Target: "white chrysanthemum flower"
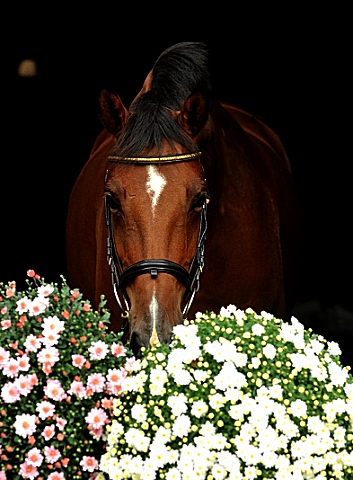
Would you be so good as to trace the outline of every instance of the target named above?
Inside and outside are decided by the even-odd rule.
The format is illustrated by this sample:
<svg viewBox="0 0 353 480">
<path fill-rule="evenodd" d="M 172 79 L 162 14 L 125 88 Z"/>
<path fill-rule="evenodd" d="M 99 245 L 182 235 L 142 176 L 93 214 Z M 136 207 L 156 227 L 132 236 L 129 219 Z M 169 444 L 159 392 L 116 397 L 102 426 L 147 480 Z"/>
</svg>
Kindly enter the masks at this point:
<svg viewBox="0 0 353 480">
<path fill-rule="evenodd" d="M 235 363 L 235 362 L 240 354 L 241 353 L 237 352 L 237 347 L 229 341 L 227 340 L 226 340 L 221 343 L 222 347 L 222 354 L 221 359 L 224 361 L 230 361 Z"/>
<path fill-rule="evenodd" d="M 222 466 L 219 464 L 215 464 L 212 468 L 212 475 L 215 480 L 221 480 L 227 477 L 227 470 Z"/>
<path fill-rule="evenodd" d="M 157 431 L 155 435 L 155 440 L 153 441 L 157 441 L 163 444 L 165 444 L 169 442 L 171 435 L 171 430 L 162 426 L 160 426 Z"/>
<path fill-rule="evenodd" d="M 205 381 L 209 376 L 209 374 L 204 370 L 196 369 L 193 374 L 196 381 L 205 382 Z"/>
<path fill-rule="evenodd" d="M 236 352 L 233 357 L 232 360 L 234 363 L 236 367 L 240 368 L 246 366 L 248 357 L 247 358 L 247 354 L 238 352 Z"/>
<path fill-rule="evenodd" d="M 168 452 L 167 448 L 164 443 L 159 442 L 155 439 L 151 444 L 149 450 L 150 456 L 149 454 L 149 459 L 152 463 L 155 468 L 162 468 L 168 461 Z"/>
<path fill-rule="evenodd" d="M 299 430 L 296 424 L 291 420 L 288 418 L 284 417 L 282 418 L 278 418 L 277 421 L 277 425 L 276 423 L 277 428 L 283 432 L 288 438 L 292 438 L 296 436 L 299 431 Z"/>
<path fill-rule="evenodd" d="M 261 360 L 257 357 L 253 357 L 251 360 L 251 362 L 253 366 L 255 369 L 259 368 L 259 367 L 261 364 Z"/>
<path fill-rule="evenodd" d="M 223 450 L 225 447 L 227 443 L 227 438 L 221 433 L 216 433 L 218 434 L 214 435 L 211 437 L 212 441 L 212 448 L 216 450 Z"/>
<path fill-rule="evenodd" d="M 168 356 L 168 362 L 166 367 L 166 371 L 170 374 L 175 373 L 173 372 L 182 368 L 182 355 L 185 349 L 177 348 L 171 351 Z"/>
<path fill-rule="evenodd" d="M 181 480 L 181 473 L 177 468 L 173 467 L 169 469 L 166 474 L 165 477 L 166 480 Z"/>
<path fill-rule="evenodd" d="M 130 428 L 125 434 L 124 436 L 127 443 L 134 448 L 139 451 L 143 451 L 147 450 L 148 446 L 149 446 L 150 440 L 149 438 L 145 436 L 143 432 L 135 428 Z"/>
<path fill-rule="evenodd" d="M 265 332 L 265 330 L 264 326 L 258 323 L 252 326 L 252 331 L 255 335 L 260 336 Z"/>
<path fill-rule="evenodd" d="M 293 353 L 295 354 L 290 354 L 290 359 L 294 368 L 298 370 L 300 370 L 304 368 L 308 368 L 308 358 L 305 354 L 299 353 Z"/>
<path fill-rule="evenodd" d="M 167 380 L 167 373 L 163 368 L 161 365 L 157 365 L 156 368 L 152 369 L 150 373 L 150 383 L 157 384 L 165 383 Z"/>
<path fill-rule="evenodd" d="M 224 395 L 227 401 L 234 402 L 236 402 L 238 399 L 239 401 L 241 391 L 239 389 L 235 388 L 229 388 L 225 391 Z"/>
<path fill-rule="evenodd" d="M 183 399 L 181 395 L 177 396 L 172 396 L 168 398 L 167 404 L 171 410 L 171 413 L 176 416 L 183 414 L 187 411 L 187 405 L 185 401 L 183 401 Z"/>
<path fill-rule="evenodd" d="M 215 428 L 213 424 L 211 422 L 207 421 L 201 426 L 200 431 L 199 431 L 201 435 L 206 436 L 210 435 L 211 436 L 215 434 Z"/>
<path fill-rule="evenodd" d="M 172 429 L 172 434 L 181 438 L 187 435 L 188 431 L 189 427 L 190 429 L 191 423 L 190 419 L 186 414 L 182 414 L 178 416 L 174 422 Z"/>
<path fill-rule="evenodd" d="M 198 418 L 200 418 L 207 413 L 208 409 L 208 405 L 202 400 L 198 400 L 192 404 L 191 413 L 193 415 L 197 417 Z"/>
<path fill-rule="evenodd" d="M 346 394 L 349 399 L 353 399 L 353 383 L 349 384 L 347 384 L 344 386 L 344 390 Z"/>
<path fill-rule="evenodd" d="M 147 418 L 147 411 L 145 407 L 143 405 L 139 404 L 136 404 L 132 407 L 131 412 L 131 416 L 139 423 L 140 423 L 144 422 Z"/>
<path fill-rule="evenodd" d="M 341 441 L 345 439 L 346 433 L 347 433 L 345 428 L 340 426 L 337 426 L 335 430 L 333 436 L 335 440 Z"/>
<path fill-rule="evenodd" d="M 307 424 L 308 430 L 314 433 L 318 434 L 325 426 L 324 422 L 321 420 L 319 416 L 309 416 L 307 420 Z"/>
<path fill-rule="evenodd" d="M 329 342 L 327 342 L 327 349 L 330 354 L 334 356 L 341 355 L 342 352 L 340 348 L 338 343 L 333 341 Z"/>
<path fill-rule="evenodd" d="M 221 307 L 220 312 L 220 316 L 225 318 L 229 318 L 231 315 L 231 311 L 228 309 L 224 307 Z"/>
<path fill-rule="evenodd" d="M 303 401 L 299 399 L 298 399 L 293 402 L 292 402 L 290 406 L 291 406 L 292 415 L 293 415 L 296 417 L 304 417 L 302 416 L 306 415 L 307 409 L 307 404 Z"/>
<path fill-rule="evenodd" d="M 213 342 L 207 342 L 204 346 L 204 350 L 208 353 L 212 355 L 217 362 L 219 362 L 223 361 L 224 357 L 222 344 L 217 340 Z"/>
<path fill-rule="evenodd" d="M 209 395 L 209 403 L 211 407 L 211 408 L 216 409 L 222 408 L 226 402 L 226 400 L 224 396 L 222 394 L 216 393 L 217 394 Z"/>
<path fill-rule="evenodd" d="M 187 364 L 193 362 L 191 361 L 197 360 L 200 355 L 201 355 L 200 344 L 200 339 L 197 337 L 194 338 L 198 341 L 193 342 L 191 341 L 187 344 L 185 349 L 183 350 L 182 359 L 183 363 Z"/>
<path fill-rule="evenodd" d="M 237 371 L 233 363 L 229 362 L 225 362 L 222 367 L 219 373 L 214 379 L 213 383 L 215 388 L 223 391 L 230 387 L 234 387 L 233 380 L 237 373 Z"/>
<path fill-rule="evenodd" d="M 293 339 L 293 345 L 294 345 L 296 349 L 300 350 L 305 348 L 305 345 L 304 332 L 300 332 L 295 335 Z"/>
<path fill-rule="evenodd" d="M 277 399 L 282 398 L 283 392 L 283 391 L 282 387 L 278 384 L 277 385 L 273 385 L 268 388 L 269 392 L 269 394 L 272 398 L 276 398 Z"/>
<path fill-rule="evenodd" d="M 198 343 L 199 346 L 200 344 L 200 339 L 197 338 L 198 326 L 195 324 L 190 324 L 188 325 L 180 325 L 174 326 L 173 331 L 174 335 L 179 338 L 180 341 L 186 346 L 193 344 L 194 342 Z"/>
<path fill-rule="evenodd" d="M 261 350 L 263 350 L 263 354 L 269 359 L 273 359 L 275 357 L 276 353 L 276 349 L 273 344 L 268 344 Z"/>
<path fill-rule="evenodd" d="M 186 370 L 182 368 L 180 369 L 178 369 L 173 372 L 173 377 L 176 384 L 183 385 L 189 385 L 192 380 L 192 377 L 190 373 Z"/>
<path fill-rule="evenodd" d="M 330 373 L 331 383 L 335 386 L 343 386 L 346 381 L 348 377 L 348 372 L 346 368 L 342 368 L 334 362 L 332 362 L 328 365 L 329 375 Z"/>
<path fill-rule="evenodd" d="M 123 425 L 114 419 L 113 419 L 111 424 L 110 427 L 110 433 L 116 435 L 120 435 L 124 432 L 124 428 Z"/>
<path fill-rule="evenodd" d="M 165 359 L 166 358 L 164 354 L 160 352 L 157 352 L 156 355 L 156 357 L 159 362 L 163 362 Z"/>
<path fill-rule="evenodd" d="M 129 469 L 132 474 L 136 474 L 140 475 L 142 473 L 143 469 L 143 460 L 138 456 L 134 456 L 131 460 L 129 464 Z"/>
<path fill-rule="evenodd" d="M 317 355 L 321 352 L 324 347 L 324 344 L 318 340 L 316 339 L 311 339 L 310 344 L 313 350 Z"/>
<path fill-rule="evenodd" d="M 280 332 L 280 336 L 286 341 L 291 342 L 293 342 L 296 331 L 294 326 L 286 323 L 282 323 Z"/>
</svg>

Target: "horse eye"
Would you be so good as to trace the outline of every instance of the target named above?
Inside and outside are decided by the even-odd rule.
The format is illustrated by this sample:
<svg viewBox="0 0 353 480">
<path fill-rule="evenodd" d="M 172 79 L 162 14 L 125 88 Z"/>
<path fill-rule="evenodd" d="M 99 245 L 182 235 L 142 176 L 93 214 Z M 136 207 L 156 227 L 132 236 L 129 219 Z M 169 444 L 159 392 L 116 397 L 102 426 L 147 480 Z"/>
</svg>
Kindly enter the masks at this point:
<svg viewBox="0 0 353 480">
<path fill-rule="evenodd" d="M 203 206 L 208 199 L 209 201 L 209 195 L 207 192 L 203 192 L 195 199 L 193 204 L 193 208 L 196 212 L 200 212 Z"/>
<path fill-rule="evenodd" d="M 105 196 L 107 199 L 109 207 L 113 213 L 119 213 L 121 210 L 121 204 L 119 199 L 114 195 L 110 194 L 106 194 Z"/>
</svg>

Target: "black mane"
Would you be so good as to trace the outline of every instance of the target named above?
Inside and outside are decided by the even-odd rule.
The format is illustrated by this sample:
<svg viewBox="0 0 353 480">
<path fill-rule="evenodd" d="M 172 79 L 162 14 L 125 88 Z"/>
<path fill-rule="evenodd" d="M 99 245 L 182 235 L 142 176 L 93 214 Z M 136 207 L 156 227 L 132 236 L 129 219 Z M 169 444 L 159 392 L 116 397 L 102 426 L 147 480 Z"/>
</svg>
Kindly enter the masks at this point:
<svg viewBox="0 0 353 480">
<path fill-rule="evenodd" d="M 185 100 L 193 93 L 201 91 L 207 98 L 211 92 L 210 79 L 207 62 L 207 50 L 205 44 L 198 42 L 184 42 L 173 46 L 163 52 L 157 60 L 153 68 L 152 89 L 130 105 L 131 114 L 125 129 L 121 134 L 114 148 L 113 154 L 128 156 L 138 156 L 143 150 L 150 151 L 152 147 L 156 146 L 159 152 L 163 139 L 167 139 L 172 146 L 174 141 L 189 150 L 195 150 L 195 145 L 192 141 L 183 131 L 167 109 L 176 112 L 180 110 Z"/>
</svg>

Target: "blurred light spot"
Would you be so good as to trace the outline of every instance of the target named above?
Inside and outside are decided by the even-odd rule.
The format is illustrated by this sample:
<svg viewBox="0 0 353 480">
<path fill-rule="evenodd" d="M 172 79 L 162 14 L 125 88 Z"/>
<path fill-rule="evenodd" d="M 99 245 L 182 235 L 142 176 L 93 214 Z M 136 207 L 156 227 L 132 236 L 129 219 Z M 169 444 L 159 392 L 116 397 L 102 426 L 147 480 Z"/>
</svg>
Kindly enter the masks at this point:
<svg viewBox="0 0 353 480">
<path fill-rule="evenodd" d="M 26 59 L 21 61 L 18 67 L 18 75 L 21 77 L 33 77 L 37 75 L 37 65 L 35 61 L 31 59 Z"/>
</svg>

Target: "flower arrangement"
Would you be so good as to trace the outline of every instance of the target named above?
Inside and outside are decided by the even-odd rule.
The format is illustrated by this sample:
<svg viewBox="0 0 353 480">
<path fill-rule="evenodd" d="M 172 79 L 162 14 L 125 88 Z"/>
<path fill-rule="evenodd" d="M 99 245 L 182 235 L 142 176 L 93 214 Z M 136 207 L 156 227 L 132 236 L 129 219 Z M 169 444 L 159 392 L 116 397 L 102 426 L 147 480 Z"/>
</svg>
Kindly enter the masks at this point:
<svg viewBox="0 0 353 480">
<path fill-rule="evenodd" d="M 30 269 L 27 292 L 17 292 L 15 281 L 6 286 L 0 286 L 0 479 L 18 479 L 58 480 L 97 477 L 98 460 L 103 450 L 102 428 L 110 421 L 113 398 L 120 395 L 122 382 L 128 374 L 135 359 L 127 360 L 127 352 L 116 334 L 108 332 L 106 325 L 109 321 L 109 314 L 104 308 L 104 300 L 100 306 L 101 313 L 93 311 L 89 302 L 84 301 L 80 292 L 69 288 L 64 279 L 61 286 L 46 284 Z"/>
<path fill-rule="evenodd" d="M 107 450 L 100 460 L 100 468 L 111 479 L 219 480 L 223 479 L 238 480 L 318 480 L 341 479 L 348 480 L 353 478 L 353 380 L 347 369 L 342 367 L 339 360 L 340 350 L 338 345 L 308 331 L 293 317 L 290 325 L 264 312 L 259 316 L 249 308 L 245 312 L 230 306 L 218 315 L 212 313 L 198 314 L 196 320 L 175 327 L 171 345 L 158 345 L 145 351 L 142 359 L 136 362 L 133 374 L 126 378 L 123 384 L 124 396 L 113 400 L 113 421 L 107 427 Z"/>
</svg>

